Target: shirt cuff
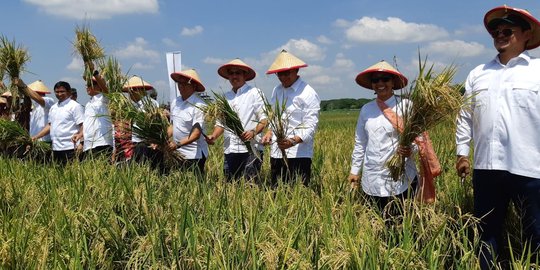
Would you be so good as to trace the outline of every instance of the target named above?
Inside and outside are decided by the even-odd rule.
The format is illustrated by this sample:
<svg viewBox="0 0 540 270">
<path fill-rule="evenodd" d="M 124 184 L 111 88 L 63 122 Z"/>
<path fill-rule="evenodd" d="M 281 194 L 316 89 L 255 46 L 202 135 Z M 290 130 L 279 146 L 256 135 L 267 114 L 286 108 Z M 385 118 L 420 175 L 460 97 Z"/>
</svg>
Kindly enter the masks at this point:
<svg viewBox="0 0 540 270">
<path fill-rule="evenodd" d="M 360 167 L 356 166 L 352 166 L 351 171 L 350 169 L 350 173 L 354 175 L 358 175 L 360 171 Z"/>
<path fill-rule="evenodd" d="M 466 156 L 470 155 L 469 154 L 470 149 L 469 145 L 457 145 L 457 147 L 456 149 L 457 155 Z"/>
</svg>

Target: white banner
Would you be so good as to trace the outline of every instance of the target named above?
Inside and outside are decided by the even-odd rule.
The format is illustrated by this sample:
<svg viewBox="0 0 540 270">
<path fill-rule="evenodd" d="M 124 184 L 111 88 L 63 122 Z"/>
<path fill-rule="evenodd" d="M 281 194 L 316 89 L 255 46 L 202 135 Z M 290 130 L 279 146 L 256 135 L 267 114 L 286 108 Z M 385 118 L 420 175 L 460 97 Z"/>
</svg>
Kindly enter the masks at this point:
<svg viewBox="0 0 540 270">
<path fill-rule="evenodd" d="M 171 79 L 170 74 L 179 71 L 181 71 L 181 54 L 180 50 L 175 52 L 170 52 L 166 53 L 166 56 L 168 72 L 167 76 L 169 80 L 170 89 L 169 90 L 169 100 L 172 104 L 172 102 L 178 96 L 179 92 L 177 87 L 177 83 L 173 80 Z"/>
</svg>

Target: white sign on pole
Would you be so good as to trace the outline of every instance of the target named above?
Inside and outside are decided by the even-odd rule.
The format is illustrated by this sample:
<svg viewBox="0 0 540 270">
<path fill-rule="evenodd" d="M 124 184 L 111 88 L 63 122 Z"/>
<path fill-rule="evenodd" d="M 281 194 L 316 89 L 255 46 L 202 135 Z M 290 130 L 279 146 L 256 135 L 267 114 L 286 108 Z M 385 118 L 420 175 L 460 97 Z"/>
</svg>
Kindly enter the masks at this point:
<svg viewBox="0 0 540 270">
<path fill-rule="evenodd" d="M 167 66 L 168 70 L 168 76 L 170 89 L 169 90 L 169 100 L 172 104 L 173 99 L 174 101 L 178 95 L 178 91 L 177 84 L 175 81 L 170 78 L 170 74 L 176 72 L 181 71 L 181 53 L 180 51 L 176 51 L 174 52 L 170 52 L 166 53 Z"/>
</svg>

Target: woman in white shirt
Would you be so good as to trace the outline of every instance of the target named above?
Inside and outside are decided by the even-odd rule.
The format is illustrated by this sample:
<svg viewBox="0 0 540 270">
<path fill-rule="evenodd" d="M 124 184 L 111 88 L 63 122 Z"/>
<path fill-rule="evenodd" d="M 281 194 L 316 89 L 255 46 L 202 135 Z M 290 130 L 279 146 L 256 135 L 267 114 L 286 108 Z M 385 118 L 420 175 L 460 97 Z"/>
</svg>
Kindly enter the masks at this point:
<svg viewBox="0 0 540 270">
<path fill-rule="evenodd" d="M 355 144 L 352 156 L 352 165 L 348 179 L 354 189 L 361 183 L 362 189 L 367 195 L 371 199 L 383 210 L 393 197 L 405 198 L 413 193 L 417 177 L 417 172 L 410 147 L 398 147 L 400 133 L 391 122 L 391 115 L 383 113 L 385 109 L 394 116 L 400 117 L 410 104 L 409 100 L 394 95 L 394 90 L 401 89 L 407 85 L 407 78 L 385 61 L 381 61 L 358 74 L 356 81 L 359 85 L 375 92 L 376 99 L 364 105 L 361 110 L 357 124 L 355 139 Z M 385 163 L 397 152 L 406 158 L 405 172 L 398 181 L 393 180 Z"/>
</svg>

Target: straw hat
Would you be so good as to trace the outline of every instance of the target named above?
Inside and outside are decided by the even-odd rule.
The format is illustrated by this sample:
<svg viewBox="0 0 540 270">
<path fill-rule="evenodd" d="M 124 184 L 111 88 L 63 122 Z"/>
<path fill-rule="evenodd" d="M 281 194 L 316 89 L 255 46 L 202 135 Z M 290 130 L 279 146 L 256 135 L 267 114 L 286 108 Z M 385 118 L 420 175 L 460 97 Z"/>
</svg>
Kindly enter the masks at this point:
<svg viewBox="0 0 540 270">
<path fill-rule="evenodd" d="M 0 97 L 0 104 L 7 104 L 7 102 L 6 98 L 2 97 Z"/>
<path fill-rule="evenodd" d="M 200 79 L 198 74 L 197 73 L 194 69 L 188 69 L 190 70 L 186 70 L 178 72 L 171 73 L 170 76 L 174 81 L 179 82 L 186 81 L 190 82 L 194 82 L 197 84 L 196 91 L 201 92 L 205 91 L 205 88 Z"/>
<path fill-rule="evenodd" d="M 145 81 L 141 78 L 137 76 L 132 76 L 123 86 L 123 90 L 124 92 L 128 92 L 130 90 L 148 90 L 153 89 L 153 86 L 149 83 Z"/>
<path fill-rule="evenodd" d="M 393 89 L 395 90 L 403 88 L 407 85 L 408 81 L 406 77 L 389 64 L 383 60 L 371 66 L 365 70 L 359 73 L 356 77 L 356 83 L 365 88 L 373 90 L 372 88 L 371 77 L 372 73 L 378 72 L 382 72 L 387 73 L 393 75 L 394 79 L 394 85 Z"/>
<path fill-rule="evenodd" d="M 221 66 L 218 70 L 218 74 L 223 77 L 223 78 L 228 79 L 229 75 L 228 74 L 228 69 L 231 68 L 236 68 L 244 70 L 246 73 L 245 81 L 249 81 L 255 78 L 256 74 L 254 70 L 248 65 L 241 60 L 237 58 Z"/>
<path fill-rule="evenodd" d="M 7 91 L 3 93 L 0 95 L 3 97 L 12 97 L 12 95 L 10 91 Z"/>
<path fill-rule="evenodd" d="M 267 74 L 271 74 L 279 72 L 288 70 L 301 68 L 309 66 L 307 64 L 295 56 L 289 53 L 285 50 L 282 50 L 278 55 L 266 73 Z"/>
<path fill-rule="evenodd" d="M 28 85 L 28 89 L 29 88 L 35 92 L 43 94 L 50 94 L 51 92 L 41 80 L 38 80 Z"/>
<path fill-rule="evenodd" d="M 526 49 L 530 50 L 540 46 L 540 22 L 531 15 L 527 10 L 510 7 L 505 5 L 494 8 L 486 13 L 484 17 L 484 24 L 488 32 L 493 24 L 497 24 L 503 22 L 516 25 L 522 25 L 522 18 L 529 24 L 532 31 L 532 35 L 530 39 L 527 44 Z"/>
</svg>

